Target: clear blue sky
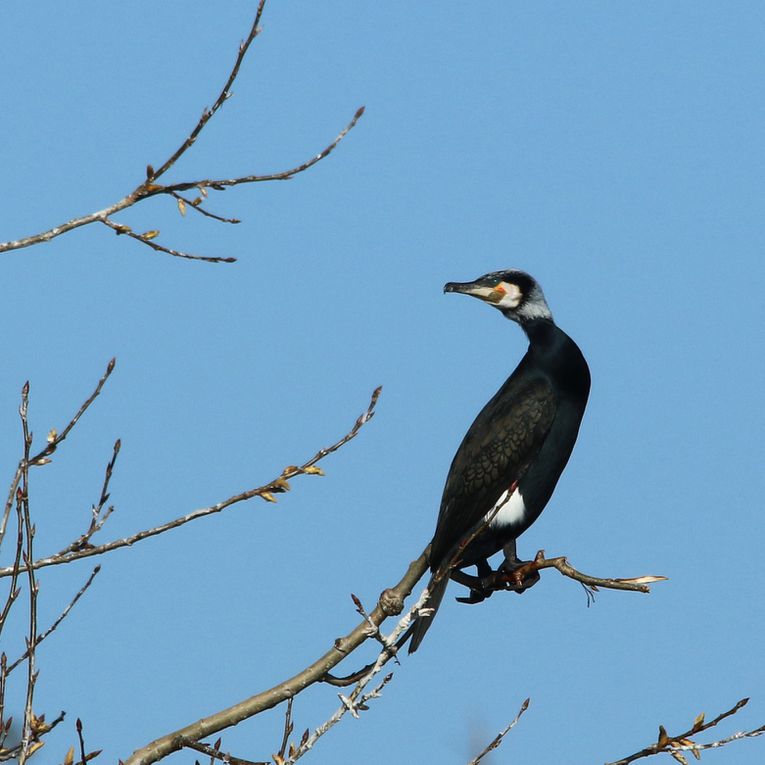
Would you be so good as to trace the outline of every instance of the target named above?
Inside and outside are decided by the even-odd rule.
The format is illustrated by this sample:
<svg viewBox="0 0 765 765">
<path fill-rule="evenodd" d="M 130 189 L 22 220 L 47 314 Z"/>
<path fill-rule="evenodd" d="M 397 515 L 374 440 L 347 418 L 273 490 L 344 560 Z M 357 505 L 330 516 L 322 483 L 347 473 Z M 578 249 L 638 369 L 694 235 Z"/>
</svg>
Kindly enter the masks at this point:
<svg viewBox="0 0 765 765">
<path fill-rule="evenodd" d="M 432 535 L 446 471 L 466 427 L 525 352 L 520 330 L 477 302 L 442 294 L 442 284 L 510 266 L 537 276 L 559 324 L 580 343 L 593 372 L 591 401 L 573 458 L 547 511 L 519 543 L 520 554 L 566 554 L 579 569 L 600 576 L 667 575 L 650 595 L 603 592 L 589 609 L 580 586 L 551 572 L 524 597 L 498 595 L 479 607 L 461 606 L 449 595 L 419 654 L 404 659 L 385 695 L 359 721 L 348 719 L 309 754 L 314 763 L 466 762 L 511 718 L 527 695 L 533 705 L 493 762 L 599 763 L 619 758 L 655 740 L 658 723 L 678 733 L 703 709 L 710 716 L 748 695 L 753 701 L 722 733 L 765 723 L 763 576 L 763 386 L 765 9 L 760 2 L 316 3 L 269 1 L 263 26 L 229 101 L 170 179 L 284 170 L 325 146 L 363 103 L 368 113 L 332 157 L 289 183 L 241 188 L 211 197 L 209 209 L 244 220 L 237 228 L 178 212 L 166 199 L 149 202 L 117 218 L 139 230 L 158 229 L 169 246 L 239 258 L 235 266 L 214 266 L 171 259 L 95 226 L 0 259 L 4 356 L 0 380 L 0 464 L 9 482 L 19 453 L 18 394 L 24 379 L 32 380 L 32 425 L 39 438 L 72 414 L 114 354 L 119 365 L 106 391 L 50 466 L 35 472 L 32 493 L 39 553 L 57 551 L 85 529 L 115 437 L 124 440 L 111 495 L 117 509 L 102 538 L 122 536 L 263 483 L 346 432 L 377 384 L 385 386 L 377 415 L 354 443 L 324 463 L 327 477 L 299 479 L 277 505 L 254 502 L 108 557 L 89 595 L 39 653 L 38 712 L 70 714 L 38 761 L 56 764 L 75 740 L 74 718 L 83 718 L 87 744 L 111 763 L 155 737 L 269 686 L 304 666 L 356 622 L 350 591 L 371 606 Z M 117 201 L 175 148 L 219 89 L 254 15 L 255 3 L 28 3 L 6 0 L 0 11 L 3 36 L 0 240 L 29 234 Z M 280 709 L 224 734 L 224 747 L 253 760 L 279 748 Z M 93 561 L 41 573 L 41 622 L 48 623 L 85 579 Z M 321 723 L 338 705 L 334 690 L 321 686 L 299 697 L 294 710 L 298 730 Z M 715 763 L 761 763 L 764 744 L 759 739 L 704 756 Z"/>
</svg>

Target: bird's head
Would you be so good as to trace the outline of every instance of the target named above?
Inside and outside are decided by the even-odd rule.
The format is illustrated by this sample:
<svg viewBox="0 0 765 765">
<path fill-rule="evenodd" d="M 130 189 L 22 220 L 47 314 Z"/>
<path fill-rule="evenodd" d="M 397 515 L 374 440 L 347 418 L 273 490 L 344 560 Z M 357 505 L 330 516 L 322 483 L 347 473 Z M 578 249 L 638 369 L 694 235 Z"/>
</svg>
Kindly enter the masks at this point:
<svg viewBox="0 0 765 765">
<path fill-rule="evenodd" d="M 462 283 L 450 282 L 444 286 L 444 292 L 456 292 L 476 297 L 498 309 L 508 318 L 523 324 L 534 319 L 553 319 L 540 285 L 529 274 L 518 270 L 508 270 L 489 273 L 471 282 Z"/>
</svg>

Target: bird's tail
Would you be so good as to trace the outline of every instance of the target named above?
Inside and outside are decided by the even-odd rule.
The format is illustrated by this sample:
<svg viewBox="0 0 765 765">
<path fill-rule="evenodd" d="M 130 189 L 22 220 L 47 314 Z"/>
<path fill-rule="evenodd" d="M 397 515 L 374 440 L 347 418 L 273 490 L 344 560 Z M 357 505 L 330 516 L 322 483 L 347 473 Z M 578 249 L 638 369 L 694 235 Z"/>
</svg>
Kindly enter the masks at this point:
<svg viewBox="0 0 765 765">
<path fill-rule="evenodd" d="M 440 579 L 436 580 L 433 576 L 428 585 L 428 589 L 430 593 L 429 598 L 425 604 L 425 607 L 432 610 L 431 614 L 418 616 L 411 628 L 411 640 L 408 651 L 410 654 L 417 650 L 432 622 L 445 593 L 449 580 L 449 576 L 445 576 Z"/>
</svg>

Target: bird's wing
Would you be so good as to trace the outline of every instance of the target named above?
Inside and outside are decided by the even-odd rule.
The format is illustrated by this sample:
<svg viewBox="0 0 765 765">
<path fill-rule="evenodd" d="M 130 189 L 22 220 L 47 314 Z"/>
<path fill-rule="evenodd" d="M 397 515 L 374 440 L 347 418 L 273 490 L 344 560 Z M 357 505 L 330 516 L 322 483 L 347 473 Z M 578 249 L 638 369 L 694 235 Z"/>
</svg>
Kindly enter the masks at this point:
<svg viewBox="0 0 765 765">
<path fill-rule="evenodd" d="M 557 408 L 556 397 L 549 381 L 545 378 L 537 377 L 529 379 L 514 373 L 487 404 L 470 427 L 453 460 L 445 487 L 435 535 L 432 542 L 431 567 L 439 566 L 451 550 L 493 507 L 501 495 L 523 476 L 538 453 L 551 427 Z"/>
</svg>

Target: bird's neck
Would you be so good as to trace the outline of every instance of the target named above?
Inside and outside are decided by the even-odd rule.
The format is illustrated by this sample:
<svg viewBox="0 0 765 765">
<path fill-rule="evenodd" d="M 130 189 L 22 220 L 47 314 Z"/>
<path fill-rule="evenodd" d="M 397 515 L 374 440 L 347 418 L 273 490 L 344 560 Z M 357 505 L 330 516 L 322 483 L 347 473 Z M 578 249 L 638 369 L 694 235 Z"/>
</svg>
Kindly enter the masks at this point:
<svg viewBox="0 0 765 765">
<path fill-rule="evenodd" d="M 574 341 L 550 319 L 535 319 L 521 324 L 530 342 L 527 357 L 554 379 L 562 392 L 566 391 L 583 408 L 588 396 L 590 385 L 590 373 L 586 362 L 580 350 Z"/>
<path fill-rule="evenodd" d="M 547 318 L 536 318 L 521 323 L 521 327 L 529 339 L 531 346 L 546 346 L 553 342 L 560 331 L 552 320 Z"/>
</svg>

